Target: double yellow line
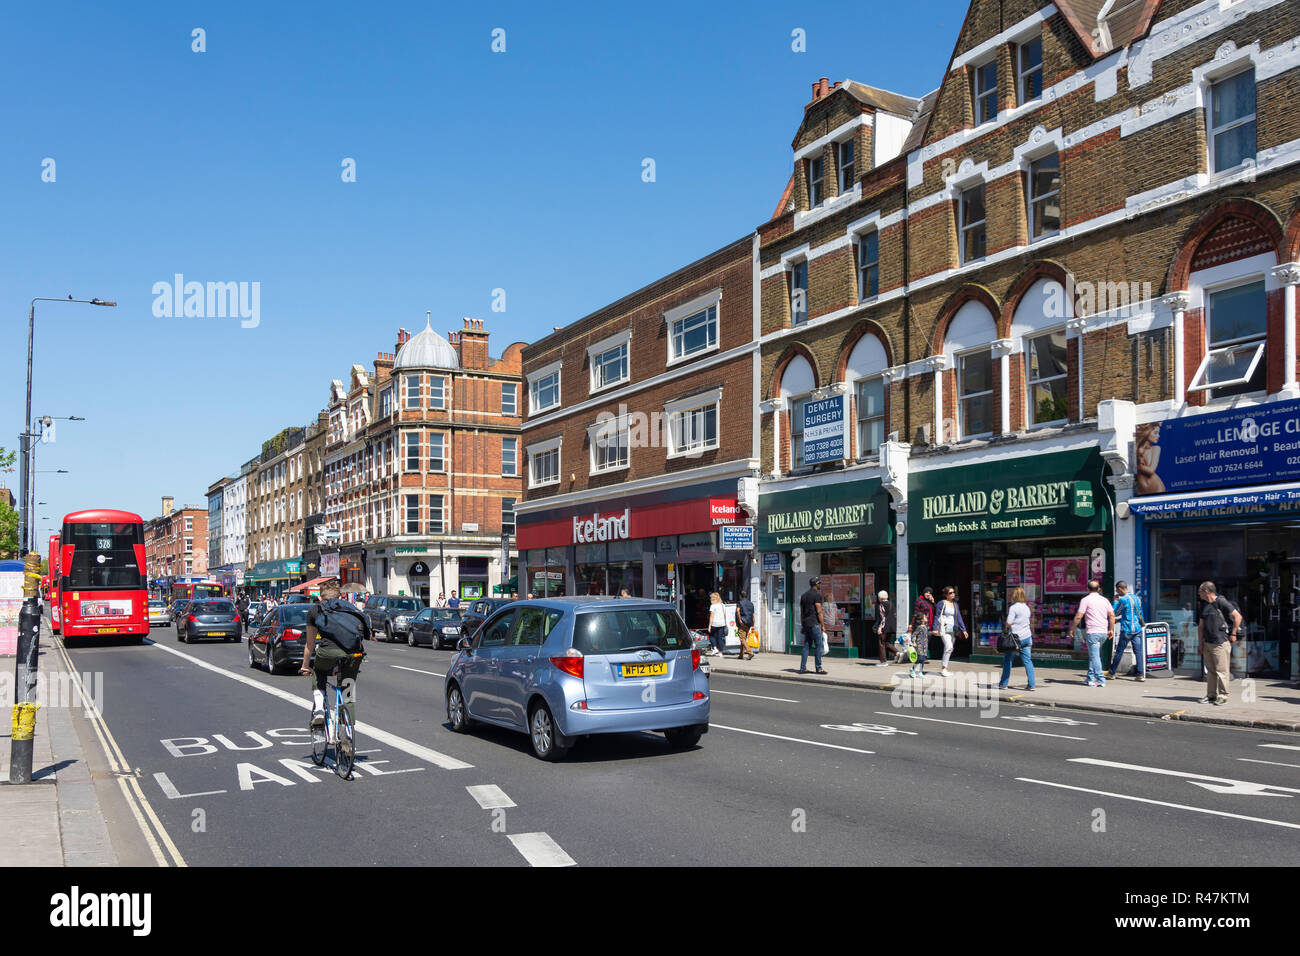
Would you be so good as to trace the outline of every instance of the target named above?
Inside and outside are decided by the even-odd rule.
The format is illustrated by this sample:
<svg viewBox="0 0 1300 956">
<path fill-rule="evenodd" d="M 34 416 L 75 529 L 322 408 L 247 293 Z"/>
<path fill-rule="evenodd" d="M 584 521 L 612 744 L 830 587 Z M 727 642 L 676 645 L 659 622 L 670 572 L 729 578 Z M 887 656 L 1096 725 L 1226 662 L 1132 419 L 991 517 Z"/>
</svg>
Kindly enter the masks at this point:
<svg viewBox="0 0 1300 956">
<path fill-rule="evenodd" d="M 130 766 L 98 709 L 92 697 L 86 690 L 61 639 L 55 638 L 54 643 L 104 751 L 110 770 L 116 777 L 126 803 L 130 809 L 158 866 L 162 867 L 175 866 L 184 868 L 187 864 L 165 829 L 144 793 L 134 770 Z"/>
</svg>

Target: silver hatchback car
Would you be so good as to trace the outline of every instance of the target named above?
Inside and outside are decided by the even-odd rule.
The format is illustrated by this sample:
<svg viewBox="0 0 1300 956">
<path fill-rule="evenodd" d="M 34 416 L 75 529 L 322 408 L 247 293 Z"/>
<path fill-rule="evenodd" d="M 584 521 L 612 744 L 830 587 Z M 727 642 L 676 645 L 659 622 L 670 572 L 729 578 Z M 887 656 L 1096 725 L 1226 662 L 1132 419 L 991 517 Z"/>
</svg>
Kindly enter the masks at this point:
<svg viewBox="0 0 1300 956">
<path fill-rule="evenodd" d="M 535 756 L 548 761 L 561 760 L 577 738 L 603 733 L 663 732 L 672 748 L 693 748 L 709 727 L 709 691 L 707 678 L 700 668 L 701 655 L 673 604 L 631 599 L 573 597 L 512 602 L 487 619 L 472 639 L 463 639 L 445 678 L 445 700 L 451 730 L 466 733 L 476 720 L 528 733 Z"/>
</svg>

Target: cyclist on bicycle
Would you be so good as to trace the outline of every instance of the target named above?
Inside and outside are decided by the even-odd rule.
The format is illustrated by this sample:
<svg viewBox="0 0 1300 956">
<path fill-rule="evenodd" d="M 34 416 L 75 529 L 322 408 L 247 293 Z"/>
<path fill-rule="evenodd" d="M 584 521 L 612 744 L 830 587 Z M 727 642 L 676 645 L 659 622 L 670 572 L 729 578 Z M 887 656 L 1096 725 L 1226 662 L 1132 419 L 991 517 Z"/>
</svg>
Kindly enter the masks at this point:
<svg viewBox="0 0 1300 956">
<path fill-rule="evenodd" d="M 345 688 L 345 708 L 355 725 L 355 684 L 361 664 L 362 642 L 368 634 L 368 626 L 364 618 L 354 607 L 340 600 L 340 585 L 336 580 L 321 584 L 320 597 L 307 613 L 303 663 L 299 673 L 304 676 L 314 676 L 312 726 L 323 726 L 325 722 L 325 696 L 329 676 L 338 666 L 341 686 Z"/>
</svg>

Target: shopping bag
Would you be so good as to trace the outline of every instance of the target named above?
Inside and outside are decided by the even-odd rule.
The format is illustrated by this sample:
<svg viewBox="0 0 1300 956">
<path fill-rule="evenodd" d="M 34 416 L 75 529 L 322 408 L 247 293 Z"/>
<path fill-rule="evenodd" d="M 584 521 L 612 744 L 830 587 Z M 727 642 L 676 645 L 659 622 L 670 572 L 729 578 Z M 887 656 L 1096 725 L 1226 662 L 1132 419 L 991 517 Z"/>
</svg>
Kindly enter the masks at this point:
<svg viewBox="0 0 1300 956">
<path fill-rule="evenodd" d="M 751 627 L 747 634 L 745 642 L 747 647 L 754 649 L 758 649 L 760 645 L 759 636 L 756 628 Z"/>
</svg>

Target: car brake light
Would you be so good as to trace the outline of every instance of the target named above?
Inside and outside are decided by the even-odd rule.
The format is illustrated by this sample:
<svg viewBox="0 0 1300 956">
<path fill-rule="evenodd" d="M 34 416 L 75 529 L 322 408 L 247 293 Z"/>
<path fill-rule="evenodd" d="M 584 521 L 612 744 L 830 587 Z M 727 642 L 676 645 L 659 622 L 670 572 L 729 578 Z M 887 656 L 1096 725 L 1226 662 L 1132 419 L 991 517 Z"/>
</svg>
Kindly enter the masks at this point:
<svg viewBox="0 0 1300 956">
<path fill-rule="evenodd" d="M 187 623 L 197 623 L 196 618 L 193 614 L 187 615 Z"/>
<path fill-rule="evenodd" d="M 703 692 L 695 691 L 693 695 L 693 700 L 699 700 L 704 699 L 706 695 Z"/>
<path fill-rule="evenodd" d="M 693 649 L 691 653 L 693 670 L 698 670 L 701 662 L 701 651 L 698 649 Z"/>
<path fill-rule="evenodd" d="M 584 661 L 582 652 L 574 648 L 569 648 L 563 655 L 550 658 L 552 665 L 570 675 L 581 679 L 584 678 Z"/>
<path fill-rule="evenodd" d="M 297 629 L 287 628 L 281 632 L 281 640 L 297 640 L 303 638 L 303 632 Z"/>
<path fill-rule="evenodd" d="M 233 622 L 236 623 L 240 622 L 240 617 L 238 613 L 236 613 L 233 618 Z"/>
</svg>

